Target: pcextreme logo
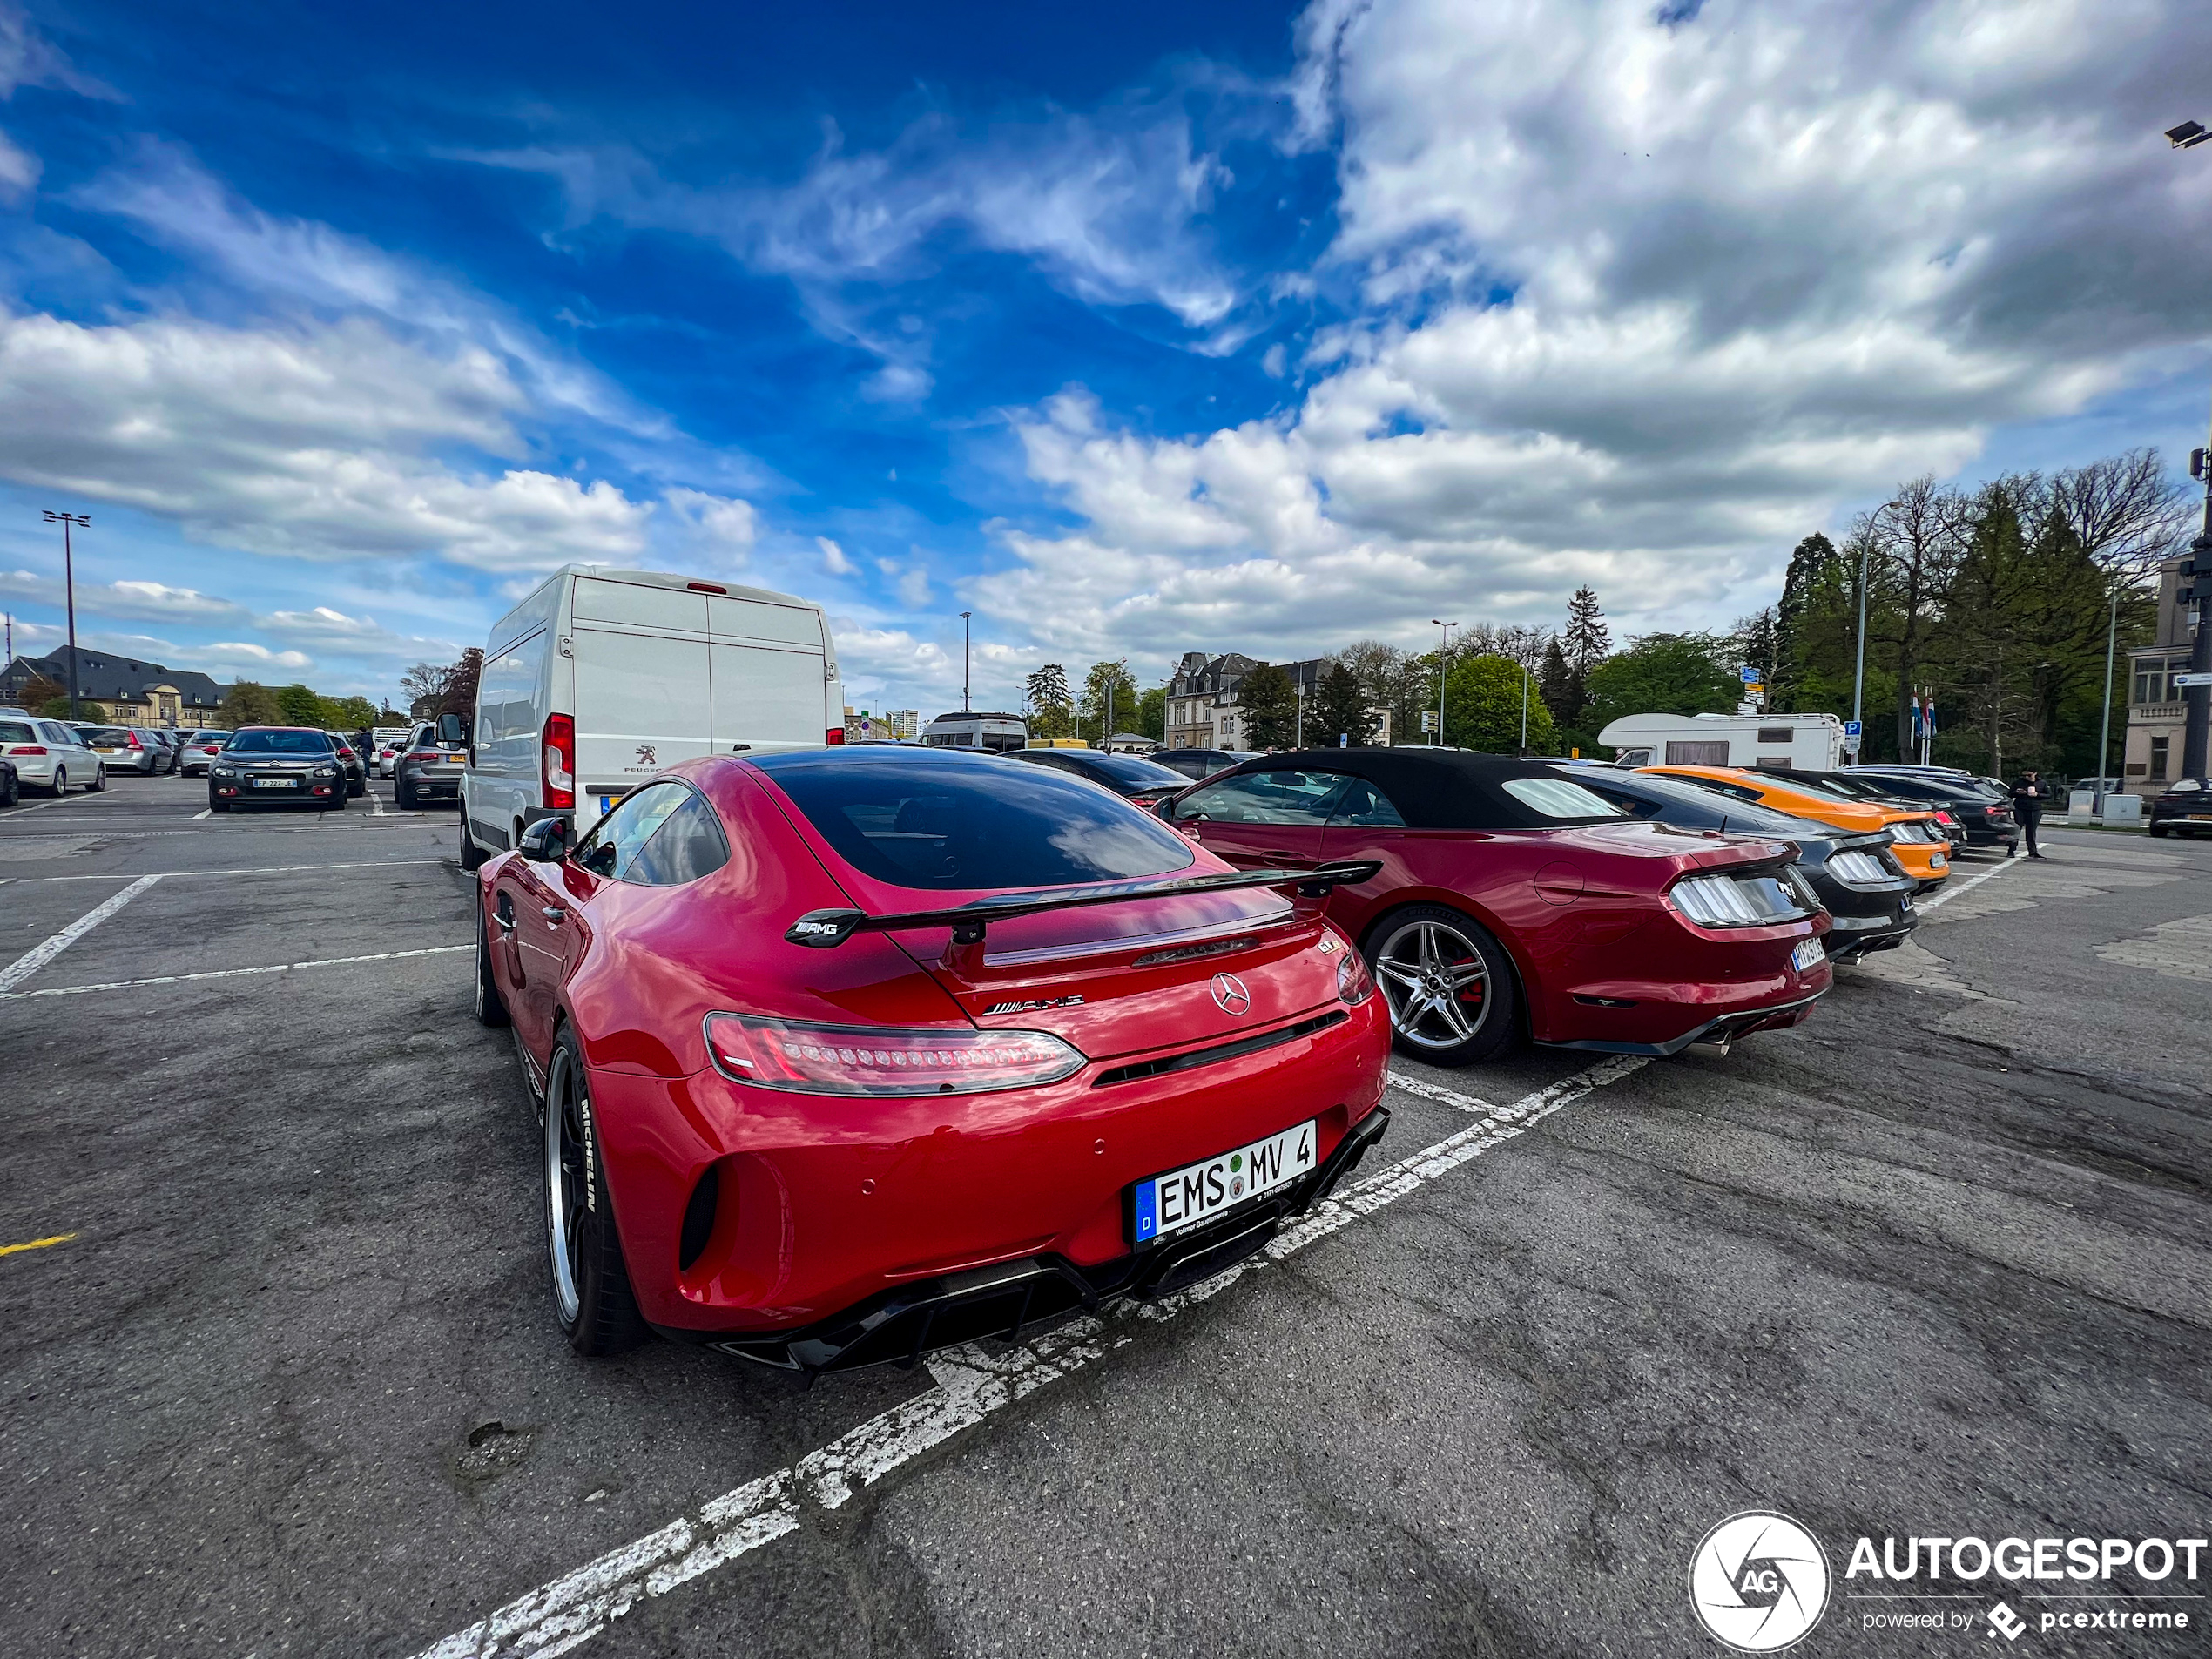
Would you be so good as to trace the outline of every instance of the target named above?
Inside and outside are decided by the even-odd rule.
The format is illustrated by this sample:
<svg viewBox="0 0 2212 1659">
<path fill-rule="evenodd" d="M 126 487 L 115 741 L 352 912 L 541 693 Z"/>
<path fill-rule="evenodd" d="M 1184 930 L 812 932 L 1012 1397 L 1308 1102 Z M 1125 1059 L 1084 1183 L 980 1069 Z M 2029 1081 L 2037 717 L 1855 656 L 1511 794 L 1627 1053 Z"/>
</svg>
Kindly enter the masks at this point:
<svg viewBox="0 0 2212 1659">
<path fill-rule="evenodd" d="M 1824 1552 L 1808 1530 L 1791 1518 L 1773 1512 L 1748 1511 L 1727 1518 L 1708 1532 L 1692 1555 L 1688 1584 L 1692 1608 L 1708 1632 L 1728 1647 L 1746 1653 L 1774 1653 L 1795 1644 L 1817 1626 L 1830 1600 L 1830 1573 Z"/>
</svg>

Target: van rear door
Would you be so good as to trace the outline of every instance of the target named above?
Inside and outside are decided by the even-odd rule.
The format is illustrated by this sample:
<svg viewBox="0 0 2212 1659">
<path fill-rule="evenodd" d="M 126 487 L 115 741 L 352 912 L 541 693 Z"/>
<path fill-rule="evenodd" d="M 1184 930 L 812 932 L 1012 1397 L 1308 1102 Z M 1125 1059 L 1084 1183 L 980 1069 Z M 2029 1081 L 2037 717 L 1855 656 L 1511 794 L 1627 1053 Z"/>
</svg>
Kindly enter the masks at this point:
<svg viewBox="0 0 2212 1659">
<path fill-rule="evenodd" d="M 571 609 L 577 779 L 581 795 L 616 796 L 673 763 L 706 754 L 712 749 L 706 596 L 695 592 L 578 577 L 575 579 Z"/>
<path fill-rule="evenodd" d="M 825 690 L 828 672 L 821 613 L 813 607 L 779 604 L 730 597 L 708 597 L 713 746 L 726 753 L 740 744 L 755 750 L 821 745 L 827 729 Z"/>
</svg>

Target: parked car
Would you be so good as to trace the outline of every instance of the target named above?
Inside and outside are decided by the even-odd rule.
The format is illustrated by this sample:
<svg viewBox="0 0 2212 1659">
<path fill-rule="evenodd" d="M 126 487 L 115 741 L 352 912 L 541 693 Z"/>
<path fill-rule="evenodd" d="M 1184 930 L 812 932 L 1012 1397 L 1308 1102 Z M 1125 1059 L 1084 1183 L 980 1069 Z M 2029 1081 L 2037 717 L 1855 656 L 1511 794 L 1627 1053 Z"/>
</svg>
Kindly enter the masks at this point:
<svg viewBox="0 0 2212 1659">
<path fill-rule="evenodd" d="M 381 727 L 372 733 L 372 748 L 368 758 L 371 772 L 378 778 L 389 779 L 395 776 L 397 759 L 404 752 L 413 734 L 413 728 L 386 729 Z"/>
<path fill-rule="evenodd" d="M 349 799 L 361 797 L 366 792 L 366 769 L 351 738 L 334 731 L 326 731 L 326 735 L 330 738 L 347 779 L 347 795 Z"/>
<path fill-rule="evenodd" d="M 1755 1029 L 1797 1023 L 1832 982 L 1822 938 L 1831 925 L 1811 888 L 1791 868 L 1795 853 L 1786 840 L 1705 837 L 1639 822 L 1547 763 L 1440 748 L 1309 750 L 1262 757 L 1192 786 L 1160 809 L 1162 817 L 1231 863 L 1257 867 L 1372 860 L 1379 873 L 1331 896 L 1328 915 L 1358 942 L 1389 1001 L 1399 1049 L 1435 1065 L 1461 1065 L 1497 1055 L 1523 1033 L 1536 1042 L 1613 1052 L 1671 1055 L 1697 1042 L 1719 1047 Z"/>
<path fill-rule="evenodd" d="M 129 727 L 76 723 L 72 728 L 83 745 L 102 758 L 109 771 L 134 772 L 145 776 L 157 775 L 166 765 L 166 754 L 157 740 L 142 737 L 138 732 Z"/>
<path fill-rule="evenodd" d="M 1931 810 L 1954 856 L 1967 848 L 1967 832 L 1963 823 L 1940 804 L 1915 800 L 1891 790 L 1878 775 L 1851 776 L 1837 773 L 1813 775 L 1778 769 L 1766 769 L 1777 778 L 1795 779 L 1844 799 L 1892 808 Z"/>
<path fill-rule="evenodd" d="M 1180 773 L 1189 779 L 1202 779 L 1215 773 L 1258 757 L 1257 752 L 1240 752 L 1216 749 L 1157 749 L 1150 758 L 1158 764 Z"/>
<path fill-rule="evenodd" d="M 1389 1020 L 1362 961 L 1319 909 L 1322 891 L 1370 870 L 1238 872 L 1123 799 L 1052 771 L 952 751 L 898 753 L 825 747 L 693 759 L 631 790 L 567 853 L 565 820 L 541 819 L 479 875 L 477 1017 L 513 1026 L 529 1088 L 543 1101 L 542 1185 L 556 1319 L 577 1352 L 612 1352 L 655 1328 L 801 1372 L 916 1358 L 936 1345 L 1020 1333 L 1081 1308 L 1172 1291 L 1242 1259 L 1345 1177 L 1383 1132 Z"/>
<path fill-rule="evenodd" d="M 328 733 L 317 728 L 246 725 L 235 732 L 208 769 L 208 806 L 215 813 L 276 805 L 305 806 L 321 811 L 344 811 L 347 798 L 346 773 Z"/>
<path fill-rule="evenodd" d="M 1654 774 L 1683 778 L 1739 799 L 1759 803 L 1794 816 L 1808 818 L 1844 831 L 1887 833 L 1896 861 L 1925 889 L 1948 878 L 1951 860 L 1948 836 L 1932 812 L 1887 805 L 1878 800 L 1850 799 L 1827 790 L 1757 770 L 1686 766 L 1646 768 Z"/>
<path fill-rule="evenodd" d="M 105 759 L 84 744 L 78 732 L 65 723 L 48 718 L 25 716 L 0 718 L 0 750 L 17 768 L 19 787 L 35 788 L 58 797 L 71 786 L 81 786 L 91 793 L 106 788 Z"/>
<path fill-rule="evenodd" d="M 1190 779 L 1144 757 L 1130 754 L 1057 748 L 1011 751 L 1006 759 L 1030 763 L 1083 779 L 1109 789 L 1147 810 L 1187 786 Z"/>
<path fill-rule="evenodd" d="M 2150 802 L 2148 820 L 2148 833 L 2161 840 L 2173 834 L 2189 838 L 2212 833 L 2212 779 L 2202 778 L 2177 779 Z"/>
<path fill-rule="evenodd" d="M 1786 840 L 1797 848 L 1796 866 L 1831 916 L 1832 926 L 1824 941 L 1831 960 L 1850 960 L 1900 945 L 1918 924 L 1912 897 L 1919 883 L 1895 861 L 1886 832 L 1846 833 L 1816 820 L 1791 816 L 1683 780 L 1645 772 L 1585 766 L 1561 769 L 1575 782 L 1636 819 L 1693 831 Z"/>
<path fill-rule="evenodd" d="M 232 734 L 228 730 L 209 728 L 194 731 L 185 737 L 182 745 L 180 771 L 187 777 L 206 774 L 212 762 Z"/>
<path fill-rule="evenodd" d="M 843 694 L 828 624 L 820 605 L 784 593 L 651 572 L 570 566 L 556 572 L 492 628 L 482 664 L 464 783 L 462 864 L 474 869 L 490 852 L 513 846 L 527 824 L 557 813 L 578 837 L 629 790 L 681 759 L 712 753 L 757 752 L 845 743 Z"/>
<path fill-rule="evenodd" d="M 1970 847 L 2002 847 L 2008 856 L 2018 851 L 2020 833 L 2007 794 L 1995 793 L 1968 774 L 1945 778 L 1923 772 L 1856 771 L 1817 775 L 1790 774 L 1830 788 L 1857 784 L 1875 790 L 1905 805 L 1934 810 L 1940 819 L 1946 816 L 1960 833 L 1952 839 Z"/>
<path fill-rule="evenodd" d="M 468 748 L 466 725 L 458 715 L 445 715 L 436 721 L 420 722 L 394 765 L 395 802 L 401 810 L 413 810 L 429 800 L 460 801 Z M 464 866 L 468 866 L 464 842 Z"/>
</svg>

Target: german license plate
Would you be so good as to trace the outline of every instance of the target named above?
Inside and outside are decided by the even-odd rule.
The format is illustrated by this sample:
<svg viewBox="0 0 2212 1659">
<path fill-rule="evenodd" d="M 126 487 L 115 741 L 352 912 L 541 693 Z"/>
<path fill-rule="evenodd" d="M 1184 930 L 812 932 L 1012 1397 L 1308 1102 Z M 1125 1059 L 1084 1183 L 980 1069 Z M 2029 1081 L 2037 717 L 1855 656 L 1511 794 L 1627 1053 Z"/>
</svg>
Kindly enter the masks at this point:
<svg viewBox="0 0 2212 1659">
<path fill-rule="evenodd" d="M 1792 952 L 1792 963 L 1800 973 L 1807 971 L 1825 959 L 1825 950 L 1820 937 L 1814 936 L 1800 941 Z"/>
<path fill-rule="evenodd" d="M 1138 1182 L 1134 1190 L 1134 1244 L 1142 1246 L 1201 1224 L 1238 1204 L 1281 1187 L 1311 1172 L 1316 1165 L 1315 1121 L 1309 1120 L 1274 1136 L 1174 1171 Z"/>
<path fill-rule="evenodd" d="M 253 780 L 253 787 L 260 788 L 288 789 L 296 787 L 295 780 L 287 779 L 259 778 Z"/>
</svg>

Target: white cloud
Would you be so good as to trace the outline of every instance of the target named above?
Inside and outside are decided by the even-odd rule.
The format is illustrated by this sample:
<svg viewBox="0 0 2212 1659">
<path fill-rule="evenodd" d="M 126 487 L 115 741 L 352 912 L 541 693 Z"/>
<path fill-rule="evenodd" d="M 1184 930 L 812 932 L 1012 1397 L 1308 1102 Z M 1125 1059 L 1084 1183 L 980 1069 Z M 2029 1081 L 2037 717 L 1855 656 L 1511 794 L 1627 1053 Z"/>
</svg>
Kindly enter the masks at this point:
<svg viewBox="0 0 2212 1659">
<path fill-rule="evenodd" d="M 167 646 L 168 656 L 163 658 L 166 665 L 205 667 L 218 665 L 231 668 L 251 678 L 253 672 L 277 670 L 300 671 L 314 668 L 316 659 L 297 650 L 273 651 L 260 644 L 245 642 L 221 642 L 204 646 Z"/>
<path fill-rule="evenodd" d="M 823 568 L 830 574 L 835 576 L 851 576 L 855 574 L 855 567 L 839 543 L 826 536 L 816 536 L 815 542 L 822 555 Z"/>
<path fill-rule="evenodd" d="M 497 454 L 519 448 L 509 422 L 523 400 L 501 360 L 466 344 L 440 351 L 408 346 L 366 319 L 247 331 L 180 320 L 88 327 L 44 315 L 0 316 L 0 475 L 172 518 L 192 538 L 275 555 L 324 560 L 430 552 L 483 570 L 548 570 L 567 561 L 620 562 L 641 548 L 651 504 L 629 501 L 618 489 L 519 468 L 483 478 L 463 475 L 437 456 L 458 445 Z"/>
<path fill-rule="evenodd" d="M 743 499 L 720 496 L 688 488 L 672 488 L 664 491 L 662 499 L 690 548 L 712 556 L 739 568 L 747 563 L 759 532 L 759 515 L 750 503 Z"/>
<path fill-rule="evenodd" d="M 17 88 L 26 85 L 46 86 L 93 98 L 118 102 L 121 95 L 103 83 L 78 71 L 67 57 L 38 32 L 19 3 L 0 3 L 0 98 L 11 98 Z"/>
<path fill-rule="evenodd" d="M 1970 463 L 1993 425 L 2061 417 L 2164 368 L 2202 332 L 2200 297 L 2183 281 L 2212 233 L 2212 178 L 2168 149 L 2157 129 L 2190 108 L 2212 22 L 2175 0 L 2044 0 L 1993 8 L 1973 0 L 1716 0 L 1667 27 L 1647 0 L 1501 7 L 1447 0 L 1320 0 L 1301 17 L 1295 94 L 1308 144 L 1340 138 L 1339 238 L 1320 280 L 1351 285 L 1352 315 L 1311 342 L 1303 402 L 1284 417 L 1181 438 L 1127 431 L 1077 388 L 1016 422 L 1028 469 L 1085 521 L 1074 534 L 1003 529 L 1017 566 L 971 584 L 974 602 L 1066 647 L 1170 653 L 1187 645 L 1300 653 L 1372 631 L 1412 637 L 1431 614 L 1551 620 L 1585 580 L 1626 620 L 1717 622 L 1763 601 L 1791 543 L 1901 477 Z"/>
</svg>

